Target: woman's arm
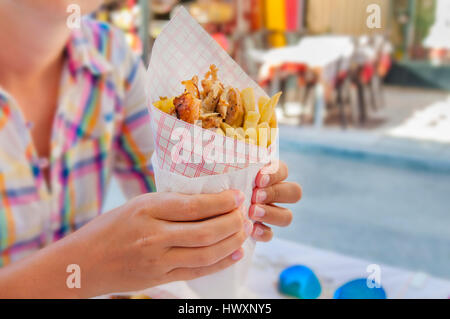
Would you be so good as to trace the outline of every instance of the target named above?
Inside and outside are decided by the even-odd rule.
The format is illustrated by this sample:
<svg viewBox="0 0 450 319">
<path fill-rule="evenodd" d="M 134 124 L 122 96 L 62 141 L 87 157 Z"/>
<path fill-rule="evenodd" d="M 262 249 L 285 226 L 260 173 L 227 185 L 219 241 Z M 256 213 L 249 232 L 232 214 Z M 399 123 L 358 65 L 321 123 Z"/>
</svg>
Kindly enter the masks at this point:
<svg viewBox="0 0 450 319">
<path fill-rule="evenodd" d="M 82 284 L 80 288 L 69 288 L 66 283 L 70 273 L 66 272 L 67 266 L 75 263 L 79 265 L 81 269 L 81 278 L 88 280 L 89 274 L 95 265 L 95 256 L 91 256 L 90 251 L 85 239 L 84 239 L 76 233 L 62 239 L 51 245 L 40 250 L 34 254 L 0 269 L 0 298 L 83 298 L 97 295 L 95 289 L 91 289 L 91 285 Z"/>
<path fill-rule="evenodd" d="M 241 246 L 252 230 L 252 222 L 244 220 L 240 207 L 245 199 L 241 192 L 231 190 L 216 194 L 187 195 L 171 193 L 157 193 L 141 195 L 122 206 L 98 217 L 69 236 L 45 248 L 31 256 L 0 269 L 0 298 L 87 298 L 108 293 L 139 290 L 172 281 L 192 279 L 218 271 L 229 266 L 241 258 L 243 253 Z M 65 272 L 71 263 L 80 266 L 80 288 L 69 288 L 66 283 L 71 273 Z"/>
</svg>

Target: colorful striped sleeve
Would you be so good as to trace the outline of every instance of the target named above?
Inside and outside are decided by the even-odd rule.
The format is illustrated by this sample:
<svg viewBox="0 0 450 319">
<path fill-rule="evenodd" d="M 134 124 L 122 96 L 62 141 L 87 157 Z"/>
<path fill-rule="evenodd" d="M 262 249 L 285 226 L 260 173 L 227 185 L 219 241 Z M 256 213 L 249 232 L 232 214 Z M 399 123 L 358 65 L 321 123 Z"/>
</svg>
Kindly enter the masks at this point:
<svg viewBox="0 0 450 319">
<path fill-rule="evenodd" d="M 122 126 L 117 139 L 117 148 L 114 171 L 117 179 L 121 185 L 123 191 L 127 198 L 131 198 L 140 194 L 150 192 L 156 191 L 153 170 L 151 164 L 151 156 L 154 148 L 152 134 L 150 124 L 150 116 L 146 104 L 145 77 L 145 69 L 143 64 L 139 58 L 134 58 L 134 62 L 130 66 L 130 70 L 125 81 L 125 96 L 123 101 L 124 115 Z"/>
</svg>

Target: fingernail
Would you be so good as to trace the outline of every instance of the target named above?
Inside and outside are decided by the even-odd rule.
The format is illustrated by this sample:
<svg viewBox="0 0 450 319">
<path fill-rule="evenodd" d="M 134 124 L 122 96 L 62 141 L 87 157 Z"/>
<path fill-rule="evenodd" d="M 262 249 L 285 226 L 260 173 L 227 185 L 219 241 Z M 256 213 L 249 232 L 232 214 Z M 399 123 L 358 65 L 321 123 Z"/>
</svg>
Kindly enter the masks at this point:
<svg viewBox="0 0 450 319">
<path fill-rule="evenodd" d="M 265 210 L 261 207 L 256 205 L 254 209 L 253 216 L 254 217 L 256 218 L 260 218 L 264 216 L 265 214 Z"/>
<path fill-rule="evenodd" d="M 256 202 L 258 203 L 262 203 L 266 199 L 267 195 L 265 191 L 263 190 L 258 190 L 256 196 Z"/>
<path fill-rule="evenodd" d="M 255 235 L 259 237 L 259 236 L 263 235 L 264 232 L 262 228 L 260 227 L 256 227 L 255 231 Z"/>
<path fill-rule="evenodd" d="M 261 173 L 264 174 L 273 174 L 277 171 L 279 166 L 279 162 L 277 161 L 272 161 L 272 162 L 261 169 Z"/>
<path fill-rule="evenodd" d="M 235 197 L 236 207 L 240 207 L 243 203 L 245 199 L 244 195 L 241 191 L 237 190 L 235 192 Z"/>
<path fill-rule="evenodd" d="M 253 230 L 253 223 L 251 221 L 247 220 L 245 221 L 244 230 L 245 232 L 248 237 L 252 232 Z"/>
<path fill-rule="evenodd" d="M 270 176 L 268 175 L 262 175 L 261 180 L 260 178 L 260 183 L 259 187 L 265 187 L 269 184 L 270 178 Z"/>
<path fill-rule="evenodd" d="M 242 250 L 238 250 L 234 252 L 233 252 L 231 256 L 232 260 L 239 260 L 243 255 L 244 254 L 240 251 Z"/>
</svg>

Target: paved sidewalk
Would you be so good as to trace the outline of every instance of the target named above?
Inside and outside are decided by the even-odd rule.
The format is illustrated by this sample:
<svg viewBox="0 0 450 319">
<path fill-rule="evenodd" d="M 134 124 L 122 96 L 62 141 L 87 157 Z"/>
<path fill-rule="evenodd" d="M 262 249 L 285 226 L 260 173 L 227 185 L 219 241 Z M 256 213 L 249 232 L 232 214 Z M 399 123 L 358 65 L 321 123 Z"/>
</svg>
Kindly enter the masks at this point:
<svg viewBox="0 0 450 319">
<path fill-rule="evenodd" d="M 356 124 L 350 124 L 351 130 L 359 132 L 368 132 L 395 137 L 411 139 L 424 142 L 428 141 L 433 142 L 450 143 L 450 92 L 416 88 L 409 88 L 393 86 L 385 86 L 383 92 L 384 106 L 376 110 L 368 107 L 368 122 L 363 126 Z M 300 111 L 300 105 L 296 100 L 294 92 L 287 92 L 288 103 L 286 104 L 287 112 L 287 116 L 282 115 L 281 110 L 277 110 L 280 122 L 284 124 L 288 124 L 298 127 L 298 115 Z M 324 126 L 324 130 L 339 130 L 340 125 L 336 118 L 332 123 Z M 302 108 L 307 112 L 312 106 Z M 310 127 L 310 124 L 305 124 L 301 127 Z"/>
<path fill-rule="evenodd" d="M 296 204 L 288 205 L 294 213 L 294 221 L 290 227 L 274 229 L 276 236 L 349 255 L 416 271 L 421 271 L 445 278 L 450 278 L 450 230 L 450 219 L 448 193 L 450 186 L 450 144 L 396 138 L 377 133 L 371 133 L 355 130 L 330 129 L 318 131 L 308 128 L 280 127 L 280 156 L 287 163 L 290 170 L 290 179 L 299 182 L 303 188 L 303 200 Z"/>
<path fill-rule="evenodd" d="M 343 157 L 363 158 L 367 161 L 384 164 L 401 165 L 407 167 L 429 169 L 435 171 L 450 172 L 450 143 L 443 143 L 430 141 L 416 140 L 408 138 L 399 138 L 377 132 L 370 132 L 354 129 L 343 130 L 338 128 L 332 128 L 319 130 L 309 127 L 302 128 L 291 126 L 280 126 L 280 136 L 282 140 L 281 148 L 287 151 L 306 151 L 325 154 L 330 154 Z"/>
</svg>

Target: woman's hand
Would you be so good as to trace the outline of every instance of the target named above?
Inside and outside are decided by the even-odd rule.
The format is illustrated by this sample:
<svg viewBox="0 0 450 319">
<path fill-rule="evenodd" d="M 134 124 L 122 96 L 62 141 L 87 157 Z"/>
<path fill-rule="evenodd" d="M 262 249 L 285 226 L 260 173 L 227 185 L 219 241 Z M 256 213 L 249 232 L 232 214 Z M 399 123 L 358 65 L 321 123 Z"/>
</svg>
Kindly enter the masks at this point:
<svg viewBox="0 0 450 319">
<path fill-rule="evenodd" d="M 188 280 L 216 272 L 229 266 L 243 257 L 241 246 L 252 231 L 252 223 L 244 218 L 240 207 L 245 199 L 240 191 L 229 190 L 218 194 L 185 195 L 173 193 L 154 193 L 139 196 L 123 206 L 99 218 L 86 226 L 78 237 L 84 241 L 89 248 L 94 264 L 89 266 L 95 275 L 88 284 L 93 287 L 103 287 L 103 291 L 96 291 L 95 294 L 113 292 L 137 290 L 172 281 Z"/>
<path fill-rule="evenodd" d="M 225 268 L 242 258 L 243 254 L 241 246 L 252 231 L 252 223 L 244 217 L 241 207 L 245 197 L 238 191 L 229 190 L 218 194 L 184 195 L 173 193 L 152 193 L 139 196 L 122 206 L 96 218 L 72 234 L 40 250 L 34 254 L 0 269 L 0 298 L 86 298 L 109 293 L 139 290 L 171 281 L 187 280 L 213 273 Z M 67 273 L 68 266 L 74 264 L 79 267 L 79 279 L 80 287 L 74 288 L 68 284 L 74 274 Z"/>
<path fill-rule="evenodd" d="M 275 205 L 275 203 L 294 203 L 300 200 L 302 195 L 302 189 L 297 183 L 284 181 L 288 176 L 288 168 L 284 162 L 279 161 L 276 170 L 272 169 L 277 165 L 272 164 L 263 168 L 258 174 L 255 181 L 256 186 L 253 192 L 252 200 L 252 204 L 249 211 L 249 217 L 255 221 L 254 228 L 252 235 L 256 240 L 263 241 L 269 241 L 273 238 L 273 233 L 270 227 L 264 224 L 280 226 L 287 226 L 291 223 L 293 216 L 291 210 Z"/>
</svg>

